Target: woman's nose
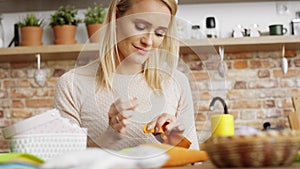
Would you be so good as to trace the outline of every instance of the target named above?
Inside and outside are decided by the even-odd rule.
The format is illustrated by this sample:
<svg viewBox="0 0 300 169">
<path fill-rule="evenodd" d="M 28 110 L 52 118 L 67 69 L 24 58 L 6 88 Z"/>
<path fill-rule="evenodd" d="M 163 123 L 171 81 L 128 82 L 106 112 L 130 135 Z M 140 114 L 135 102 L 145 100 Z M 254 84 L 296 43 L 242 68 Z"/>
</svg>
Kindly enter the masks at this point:
<svg viewBox="0 0 300 169">
<path fill-rule="evenodd" d="M 141 41 L 142 44 L 146 46 L 152 46 L 153 42 L 153 33 L 145 33 L 142 38 Z"/>
</svg>

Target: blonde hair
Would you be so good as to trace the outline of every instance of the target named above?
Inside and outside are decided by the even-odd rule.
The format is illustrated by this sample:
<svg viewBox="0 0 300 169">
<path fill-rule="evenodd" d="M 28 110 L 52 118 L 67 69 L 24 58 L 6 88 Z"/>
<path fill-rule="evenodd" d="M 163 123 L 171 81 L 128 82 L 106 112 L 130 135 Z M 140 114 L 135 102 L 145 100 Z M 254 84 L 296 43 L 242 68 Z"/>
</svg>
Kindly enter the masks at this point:
<svg viewBox="0 0 300 169">
<path fill-rule="evenodd" d="M 105 88 L 112 89 L 112 75 L 116 70 L 116 59 L 121 60 L 118 56 L 116 31 L 116 20 L 117 12 L 122 15 L 122 13 L 126 12 L 136 0 L 112 0 L 107 12 L 106 18 L 103 24 L 104 25 L 100 32 L 99 51 L 99 57 L 100 61 L 99 66 L 97 72 L 98 85 L 98 89 Z M 168 70 L 171 75 L 176 68 L 178 63 L 179 43 L 174 36 L 176 31 L 175 24 L 175 15 L 177 11 L 177 5 L 175 0 L 160 0 L 164 2 L 169 9 L 172 15 L 168 30 L 161 45 L 145 63 L 143 72 L 146 80 L 149 86 L 153 90 L 161 90 L 161 83 L 166 77 L 160 72 L 163 65 L 167 64 Z"/>
</svg>

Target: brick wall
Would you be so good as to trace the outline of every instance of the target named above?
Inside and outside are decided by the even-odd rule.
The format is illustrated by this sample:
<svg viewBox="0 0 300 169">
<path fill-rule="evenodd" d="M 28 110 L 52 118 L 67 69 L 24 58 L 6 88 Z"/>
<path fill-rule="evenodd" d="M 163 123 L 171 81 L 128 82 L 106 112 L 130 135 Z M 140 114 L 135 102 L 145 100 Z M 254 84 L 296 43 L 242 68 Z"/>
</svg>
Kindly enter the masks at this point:
<svg viewBox="0 0 300 169">
<path fill-rule="evenodd" d="M 208 111 L 209 104 L 213 96 L 220 96 L 224 98 L 228 106 L 229 113 L 234 115 L 236 124 L 239 125 L 249 125 L 258 128 L 262 128 L 263 122 L 270 121 L 273 127 L 280 126 L 289 127 L 287 116 L 293 109 L 291 97 L 300 95 L 300 82 L 299 78 L 300 64 L 300 53 L 295 51 L 287 51 L 286 56 L 289 61 L 289 71 L 285 76 L 282 72 L 280 66 L 281 59 L 280 52 L 261 52 L 239 53 L 226 53 L 225 58 L 228 68 L 225 78 L 221 78 L 216 71 L 219 60 L 218 55 L 206 55 L 196 56 L 192 54 L 184 54 L 182 57 L 185 64 L 180 64 L 180 69 L 190 75 L 196 113 L 196 123 L 200 138 L 206 126 L 209 115 L 213 113 L 222 113 L 223 111 L 220 105 L 216 104 L 216 111 Z M 41 68 L 47 75 L 47 80 L 45 86 L 39 86 L 33 78 L 36 67 L 36 63 L 0 63 L 0 127 L 4 127 L 20 120 L 42 112 L 48 109 L 52 108 L 55 84 L 61 74 L 74 67 L 75 61 L 72 60 L 68 61 L 54 61 L 42 62 Z M 8 151 L 8 143 L 4 139 L 0 137 L 0 151 Z"/>
<path fill-rule="evenodd" d="M 296 51 L 286 51 L 286 58 L 288 58 L 289 71 L 285 74 L 282 73 L 281 66 L 281 53 L 279 52 L 261 52 L 239 53 L 225 53 L 225 60 L 228 66 L 226 76 L 222 79 L 218 74 L 217 69 L 220 58 L 218 55 L 197 56 L 192 54 L 184 54 L 183 59 L 191 70 L 189 73 L 194 96 L 196 115 L 196 122 L 200 137 L 205 137 L 205 131 L 209 130 L 207 122 L 209 119 L 209 115 L 216 113 L 223 113 L 223 108 L 219 102 L 214 111 L 209 111 L 209 104 L 214 96 L 220 96 L 225 99 L 230 114 L 234 115 L 236 126 L 241 125 L 247 125 L 261 129 L 264 122 L 271 122 L 271 127 L 290 127 L 288 122 L 287 115 L 294 110 L 291 96 L 300 96 L 300 82 L 299 78 L 300 74 L 300 53 Z"/>
</svg>

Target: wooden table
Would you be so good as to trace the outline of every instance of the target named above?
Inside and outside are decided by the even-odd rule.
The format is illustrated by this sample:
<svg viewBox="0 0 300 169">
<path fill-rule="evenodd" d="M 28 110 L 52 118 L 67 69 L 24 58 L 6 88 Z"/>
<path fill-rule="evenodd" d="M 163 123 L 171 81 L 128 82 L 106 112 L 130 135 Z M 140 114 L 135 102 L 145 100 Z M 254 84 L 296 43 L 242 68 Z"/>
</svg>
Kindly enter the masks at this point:
<svg viewBox="0 0 300 169">
<path fill-rule="evenodd" d="M 166 169 L 219 169 L 211 163 L 209 162 L 204 162 L 203 164 L 193 165 L 179 167 L 175 167 L 163 168 Z M 294 163 L 290 166 L 286 166 L 274 167 L 263 167 L 253 168 L 255 167 L 247 168 L 221 168 L 224 169 L 300 169 L 300 163 Z"/>
</svg>

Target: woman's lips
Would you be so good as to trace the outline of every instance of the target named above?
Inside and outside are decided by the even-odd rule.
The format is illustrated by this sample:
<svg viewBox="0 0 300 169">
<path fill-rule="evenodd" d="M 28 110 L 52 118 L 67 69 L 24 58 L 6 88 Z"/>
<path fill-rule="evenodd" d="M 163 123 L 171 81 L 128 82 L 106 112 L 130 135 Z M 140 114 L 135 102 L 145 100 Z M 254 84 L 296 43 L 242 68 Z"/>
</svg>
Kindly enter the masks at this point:
<svg viewBox="0 0 300 169">
<path fill-rule="evenodd" d="M 134 46 L 134 47 L 137 51 L 139 54 L 144 55 L 148 54 L 149 51 L 142 48 L 141 48 Z"/>
</svg>

